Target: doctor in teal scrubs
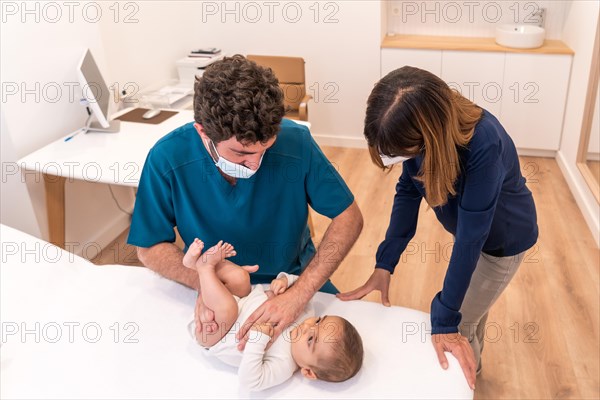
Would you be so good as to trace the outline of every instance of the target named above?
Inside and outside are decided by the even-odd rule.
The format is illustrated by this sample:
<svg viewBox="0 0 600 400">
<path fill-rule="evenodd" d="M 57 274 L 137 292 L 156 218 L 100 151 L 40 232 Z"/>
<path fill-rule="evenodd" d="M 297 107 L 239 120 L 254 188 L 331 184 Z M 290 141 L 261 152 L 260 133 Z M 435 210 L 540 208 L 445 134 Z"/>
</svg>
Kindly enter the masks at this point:
<svg viewBox="0 0 600 400">
<path fill-rule="evenodd" d="M 298 317 L 304 307 L 316 291 L 337 292 L 329 279 L 356 240 L 362 228 L 362 216 L 347 185 L 316 144 L 306 127 L 284 118 L 283 94 L 272 72 L 238 55 L 212 64 L 196 82 L 194 100 L 194 122 L 181 126 L 159 140 L 149 152 L 141 176 L 128 242 L 138 247 L 138 257 L 146 266 L 164 276 L 199 291 L 196 316 L 210 332 L 212 315 L 203 306 L 196 272 L 185 268 L 182 263 L 184 252 L 174 245 L 176 227 L 187 248 L 197 236 L 209 248 L 221 240 L 234 244 L 237 254 L 231 261 L 253 272 L 256 265 L 260 268 L 250 275 L 252 283 L 269 283 L 281 271 L 300 275 L 299 280 L 286 292 L 269 300 L 248 318 L 246 327 L 255 322 L 275 324 L 275 338 Z M 315 211 L 332 219 L 318 249 L 314 246 L 307 224 L 309 204 Z M 243 349 L 245 328 L 238 335 Z"/>
</svg>

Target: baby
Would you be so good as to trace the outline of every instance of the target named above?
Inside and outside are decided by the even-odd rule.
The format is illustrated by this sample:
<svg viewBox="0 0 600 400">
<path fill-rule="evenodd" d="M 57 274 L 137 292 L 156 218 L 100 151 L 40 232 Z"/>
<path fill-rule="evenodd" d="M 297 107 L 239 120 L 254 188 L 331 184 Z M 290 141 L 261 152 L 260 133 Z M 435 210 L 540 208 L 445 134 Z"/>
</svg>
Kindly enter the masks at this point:
<svg viewBox="0 0 600 400">
<path fill-rule="evenodd" d="M 299 318 L 300 323 L 288 327 L 269 349 L 265 349 L 271 339 L 273 327 L 268 325 L 255 325 L 251 328 L 249 339 L 243 352 L 238 351 L 235 335 L 248 316 L 269 298 L 260 284 L 251 289 L 249 274 L 245 269 L 224 259 L 236 255 L 233 245 L 221 241 L 203 254 L 203 241 L 195 239 L 184 256 L 183 265 L 198 272 L 203 302 L 208 309 L 212 310 L 219 329 L 209 334 L 204 328 L 200 337 L 196 337 L 197 342 L 206 349 L 207 353 L 230 365 L 239 366 L 238 375 L 242 386 L 251 391 L 263 390 L 284 382 L 299 368 L 305 378 L 336 382 L 344 381 L 354 376 L 361 367 L 363 358 L 362 340 L 353 325 L 343 318 L 331 315 L 320 317 Z M 270 288 L 273 295 L 280 295 L 297 280 L 298 276 L 281 273 L 272 282 Z M 195 328 L 193 320 L 190 324 L 191 333 L 195 337 Z"/>
</svg>

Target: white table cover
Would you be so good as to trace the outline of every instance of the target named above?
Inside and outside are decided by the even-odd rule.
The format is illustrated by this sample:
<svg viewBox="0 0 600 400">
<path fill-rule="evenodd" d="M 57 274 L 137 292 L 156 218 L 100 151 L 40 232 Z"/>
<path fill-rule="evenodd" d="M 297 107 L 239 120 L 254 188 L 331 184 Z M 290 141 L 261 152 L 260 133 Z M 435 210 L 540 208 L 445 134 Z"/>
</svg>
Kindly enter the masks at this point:
<svg viewBox="0 0 600 400">
<path fill-rule="evenodd" d="M 343 398 L 472 399 L 473 395 L 456 360 L 448 354 L 449 366 L 447 372 L 441 369 L 430 341 L 428 314 L 401 307 L 386 308 L 376 303 L 358 301 L 345 303 L 328 294 L 318 293 L 313 300 L 318 314 L 338 314 L 350 320 L 362 334 L 365 350 L 364 366 L 358 375 L 349 381 L 337 384 L 308 381 L 299 374 L 280 386 L 254 394 L 243 392 L 238 387 L 236 369 L 204 357 L 202 350 L 188 335 L 186 327 L 193 312 L 196 292 L 160 277 L 148 269 L 118 265 L 98 266 L 41 240 L 5 226 L 0 226 L 2 262 L 0 269 L 0 316 L 2 327 L 0 354 L 0 397 L 15 399 L 106 399 L 285 398 L 326 399 Z"/>
</svg>

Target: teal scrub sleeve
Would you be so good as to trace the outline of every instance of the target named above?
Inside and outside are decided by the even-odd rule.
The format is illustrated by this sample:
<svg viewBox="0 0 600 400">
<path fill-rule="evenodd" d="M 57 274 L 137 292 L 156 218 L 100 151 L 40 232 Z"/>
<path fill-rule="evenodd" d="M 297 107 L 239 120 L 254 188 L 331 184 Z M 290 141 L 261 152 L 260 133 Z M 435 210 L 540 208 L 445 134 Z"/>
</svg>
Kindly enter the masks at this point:
<svg viewBox="0 0 600 400">
<path fill-rule="evenodd" d="M 310 134 L 307 132 L 309 143 L 309 153 L 307 157 L 309 163 L 305 181 L 305 186 L 308 204 L 318 213 L 332 219 L 339 215 L 353 203 L 354 197 L 350 190 L 336 169 L 326 157 L 316 143 Z"/>
<path fill-rule="evenodd" d="M 171 186 L 167 176 L 168 172 L 160 172 L 157 163 L 157 155 L 155 151 L 151 150 L 144 165 L 137 193 L 128 242 L 129 244 L 146 248 L 162 242 L 175 242 L 174 226 L 175 221 L 172 198 Z"/>
</svg>

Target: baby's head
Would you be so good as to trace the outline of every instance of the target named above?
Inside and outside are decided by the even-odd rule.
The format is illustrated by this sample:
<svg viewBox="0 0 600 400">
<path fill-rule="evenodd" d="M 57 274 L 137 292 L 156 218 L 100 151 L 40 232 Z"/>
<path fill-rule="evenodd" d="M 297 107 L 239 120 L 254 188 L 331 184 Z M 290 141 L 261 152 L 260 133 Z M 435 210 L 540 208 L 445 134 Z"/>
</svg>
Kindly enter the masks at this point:
<svg viewBox="0 0 600 400">
<path fill-rule="evenodd" d="M 310 379 L 318 379 L 331 382 L 342 382 L 354 376 L 360 369 L 363 359 L 363 348 L 361 338 L 354 326 L 342 317 L 330 315 L 321 317 L 312 317 L 305 320 L 297 327 L 291 331 L 292 356 L 304 376 Z"/>
</svg>

